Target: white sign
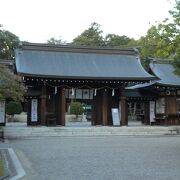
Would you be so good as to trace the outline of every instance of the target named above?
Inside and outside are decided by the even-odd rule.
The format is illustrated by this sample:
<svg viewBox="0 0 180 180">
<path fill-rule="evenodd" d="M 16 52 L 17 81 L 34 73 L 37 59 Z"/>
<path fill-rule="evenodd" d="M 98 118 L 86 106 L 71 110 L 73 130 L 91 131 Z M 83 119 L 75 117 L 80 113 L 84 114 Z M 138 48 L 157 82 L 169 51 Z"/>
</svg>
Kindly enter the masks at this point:
<svg viewBox="0 0 180 180">
<path fill-rule="evenodd" d="M 83 99 L 89 99 L 89 89 L 83 89 Z"/>
<path fill-rule="evenodd" d="M 0 102 L 0 123 L 5 123 L 5 102 Z"/>
<path fill-rule="evenodd" d="M 113 125 L 120 125 L 120 121 L 118 108 L 112 108 L 112 113 Z"/>
<path fill-rule="evenodd" d="M 93 99 L 93 90 L 90 90 L 90 99 Z"/>
<path fill-rule="evenodd" d="M 80 89 L 76 89 L 76 99 L 82 99 L 82 90 Z"/>
<path fill-rule="evenodd" d="M 150 101 L 150 122 L 155 122 L 155 102 L 154 101 Z"/>
<path fill-rule="evenodd" d="M 160 99 L 156 100 L 156 113 L 161 113 L 159 114 L 165 113 L 165 98 L 158 98 Z"/>
<path fill-rule="evenodd" d="M 38 106 L 38 100 L 36 99 L 32 99 L 31 104 L 31 121 L 33 122 L 37 122 L 38 121 L 37 112 L 38 108 L 37 110 Z"/>
<path fill-rule="evenodd" d="M 180 95 L 180 90 L 177 90 L 177 95 Z"/>
</svg>

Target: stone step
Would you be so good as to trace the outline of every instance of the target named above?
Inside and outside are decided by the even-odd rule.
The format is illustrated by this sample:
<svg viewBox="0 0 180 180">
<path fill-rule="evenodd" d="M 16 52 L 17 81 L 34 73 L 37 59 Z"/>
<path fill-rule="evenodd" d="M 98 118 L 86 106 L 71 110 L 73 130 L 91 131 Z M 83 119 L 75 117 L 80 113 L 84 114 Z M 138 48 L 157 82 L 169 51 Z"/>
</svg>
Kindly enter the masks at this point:
<svg viewBox="0 0 180 180">
<path fill-rule="evenodd" d="M 44 126 L 38 127 L 16 127 L 18 126 L 12 127 L 14 126 L 8 127 L 4 127 L 4 136 L 7 137 L 16 137 L 41 136 L 88 136 L 117 135 L 178 135 L 180 131 L 180 127 L 171 127 L 173 126 L 167 127 L 160 127 L 156 126 L 152 127 L 151 126 L 143 127 L 82 127 L 84 128 L 76 127 L 42 127 Z"/>
<path fill-rule="evenodd" d="M 27 127 L 25 123 L 9 123 L 4 128 L 4 136 L 7 137 L 29 137 L 34 136 L 32 137 L 45 136 L 95 136 L 122 135 L 164 135 L 168 134 L 171 135 L 175 135 L 179 134 L 180 130 L 180 126 L 128 126 L 117 127 L 111 126 L 98 126 L 80 127 L 54 126 L 56 127 L 38 126 L 29 126 Z"/>
</svg>

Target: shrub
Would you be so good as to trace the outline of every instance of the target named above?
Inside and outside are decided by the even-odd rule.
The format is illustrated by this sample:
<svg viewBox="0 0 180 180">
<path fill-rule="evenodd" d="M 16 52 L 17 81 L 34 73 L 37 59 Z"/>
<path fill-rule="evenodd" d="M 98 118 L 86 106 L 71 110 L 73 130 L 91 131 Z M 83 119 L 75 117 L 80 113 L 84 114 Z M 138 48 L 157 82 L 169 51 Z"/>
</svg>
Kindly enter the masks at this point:
<svg viewBox="0 0 180 180">
<path fill-rule="evenodd" d="M 73 102 L 71 103 L 70 112 L 71 114 L 75 114 L 76 116 L 77 118 L 77 116 L 82 114 L 84 110 L 82 104 L 79 102 Z"/>
<path fill-rule="evenodd" d="M 22 110 L 22 106 L 20 102 L 14 102 L 12 101 L 8 103 L 6 107 L 6 113 L 9 115 L 20 114 L 21 113 L 23 109 Z"/>
</svg>

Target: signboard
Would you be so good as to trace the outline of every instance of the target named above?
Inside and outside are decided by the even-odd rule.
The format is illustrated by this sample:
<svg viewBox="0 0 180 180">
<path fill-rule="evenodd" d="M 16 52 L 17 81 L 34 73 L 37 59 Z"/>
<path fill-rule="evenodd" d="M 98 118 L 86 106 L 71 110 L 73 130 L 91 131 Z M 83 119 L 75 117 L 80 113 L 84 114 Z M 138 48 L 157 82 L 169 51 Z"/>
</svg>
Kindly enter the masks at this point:
<svg viewBox="0 0 180 180">
<path fill-rule="evenodd" d="M 150 122 L 155 122 L 155 102 L 154 101 L 150 101 Z"/>
<path fill-rule="evenodd" d="M 89 99 L 89 89 L 83 89 L 83 99 Z"/>
<path fill-rule="evenodd" d="M 93 99 L 93 90 L 90 90 L 90 99 Z"/>
<path fill-rule="evenodd" d="M 5 102 L 0 102 L 0 123 L 5 123 Z"/>
<path fill-rule="evenodd" d="M 69 89 L 69 99 L 74 99 L 75 97 L 75 89 Z"/>
<path fill-rule="evenodd" d="M 31 104 L 31 121 L 33 122 L 37 122 L 38 120 L 37 112 L 38 108 L 37 110 L 38 106 L 38 100 L 36 99 L 32 99 Z"/>
<path fill-rule="evenodd" d="M 113 125 L 118 125 L 119 127 L 120 123 L 120 118 L 119 115 L 120 117 L 119 112 L 118 108 L 112 108 L 112 113 Z"/>
<path fill-rule="evenodd" d="M 180 95 L 180 90 L 177 90 L 177 95 Z"/>
<path fill-rule="evenodd" d="M 66 89 L 66 98 L 71 99 L 93 99 L 93 93 L 94 93 L 92 89 Z"/>
<path fill-rule="evenodd" d="M 76 99 L 82 99 L 82 90 L 80 89 L 76 89 Z"/>
</svg>

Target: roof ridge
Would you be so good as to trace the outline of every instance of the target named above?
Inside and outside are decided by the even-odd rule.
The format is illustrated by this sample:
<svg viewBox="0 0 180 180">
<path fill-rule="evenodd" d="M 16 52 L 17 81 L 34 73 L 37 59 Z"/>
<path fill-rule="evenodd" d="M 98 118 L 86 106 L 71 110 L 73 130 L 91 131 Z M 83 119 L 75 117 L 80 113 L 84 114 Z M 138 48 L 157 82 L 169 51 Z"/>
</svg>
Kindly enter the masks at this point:
<svg viewBox="0 0 180 180">
<path fill-rule="evenodd" d="M 172 64 L 173 63 L 172 59 L 165 59 L 155 58 L 157 59 L 153 58 L 149 58 L 151 61 L 151 63 L 162 64 Z"/>
<path fill-rule="evenodd" d="M 72 52 L 87 53 L 95 53 L 110 54 L 114 53 L 113 54 L 138 55 L 138 50 L 135 48 L 119 48 L 101 47 L 97 47 L 83 46 L 65 45 L 48 44 L 46 43 L 37 43 L 21 42 L 19 45 L 19 49 L 28 50 L 48 51 Z"/>
</svg>

